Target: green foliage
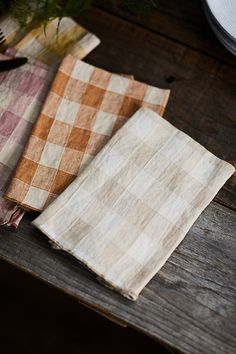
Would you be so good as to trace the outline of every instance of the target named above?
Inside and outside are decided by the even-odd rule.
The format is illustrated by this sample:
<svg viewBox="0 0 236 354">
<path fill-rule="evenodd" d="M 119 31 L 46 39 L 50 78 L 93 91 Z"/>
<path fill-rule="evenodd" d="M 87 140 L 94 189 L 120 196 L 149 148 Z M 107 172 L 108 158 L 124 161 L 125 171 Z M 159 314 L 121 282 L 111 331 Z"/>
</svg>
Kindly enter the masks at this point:
<svg viewBox="0 0 236 354">
<path fill-rule="evenodd" d="M 56 17 L 62 18 L 66 16 L 70 17 L 74 17 L 85 10 L 89 8 L 95 0 L 40 0 L 36 1 L 20 0 L 0 0 L 0 13 L 4 14 L 8 12 L 19 21 L 21 25 L 25 25 L 27 18 L 33 18 L 34 21 L 38 22 L 42 22 L 45 24 L 50 20 Z M 141 12 L 149 10 L 155 6 L 154 0 L 119 0 L 130 10 L 136 12 Z M 115 0 L 106 0 L 112 5 L 114 4 Z"/>
</svg>

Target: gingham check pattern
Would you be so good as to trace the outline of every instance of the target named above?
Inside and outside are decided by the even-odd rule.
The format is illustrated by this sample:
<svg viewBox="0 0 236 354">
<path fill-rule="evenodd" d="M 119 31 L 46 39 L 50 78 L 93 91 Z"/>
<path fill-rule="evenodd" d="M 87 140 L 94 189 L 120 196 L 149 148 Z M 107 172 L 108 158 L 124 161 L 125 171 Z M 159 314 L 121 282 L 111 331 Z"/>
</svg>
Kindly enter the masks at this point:
<svg viewBox="0 0 236 354">
<path fill-rule="evenodd" d="M 33 223 L 55 243 L 72 254 L 108 283 L 128 298 L 135 300 L 142 289 L 162 266 L 184 237 L 196 219 L 235 170 L 233 166 L 219 159 L 184 133 L 180 131 L 149 109 L 142 108 L 122 127 L 82 173 Z"/>
<path fill-rule="evenodd" d="M 53 65 L 56 67 L 68 52 L 77 58 L 82 59 L 100 44 L 100 40 L 94 35 L 82 27 L 70 18 L 62 18 L 58 27 L 59 18 L 49 21 L 45 29 L 43 24 L 30 31 L 27 27 L 23 30 L 19 28 L 19 24 L 10 16 L 4 18 L 0 22 L 0 27 L 2 30 L 6 39 L 3 48 L 15 45 L 15 49 L 19 55 L 30 57 L 49 65 Z"/>
<path fill-rule="evenodd" d="M 25 207 L 23 208 L 41 211 L 65 189 L 74 179 L 84 166 L 88 164 L 114 133 L 121 126 L 142 106 L 148 106 L 162 115 L 168 99 L 169 90 L 163 90 L 102 70 L 76 59 L 70 55 L 63 60 L 38 120 L 9 189 L 7 193 L 7 198 L 12 200 Z"/>
<path fill-rule="evenodd" d="M 17 43 L 15 47 L 19 54 L 32 57 L 48 65 L 52 65 L 59 64 L 63 57 L 68 53 L 69 53 L 79 59 L 83 59 L 88 54 L 96 47 L 100 44 L 100 40 L 95 36 L 79 25 L 73 20 L 69 18 L 62 18 L 59 25 L 59 19 L 54 19 L 48 23 L 46 29 L 44 29 L 44 25 L 39 26 L 28 33 L 22 40 Z"/>
<path fill-rule="evenodd" d="M 0 73 L 0 225 L 5 224 L 11 224 L 15 226 L 19 223 L 22 213 L 18 210 L 14 203 L 4 200 L 3 196 L 8 187 L 14 170 L 23 151 L 25 145 L 28 139 L 34 123 L 40 111 L 42 103 L 49 89 L 50 77 L 48 66 L 39 66 L 28 63 L 23 66 L 14 70 Z M 0 59 L 5 59 L 7 56 L 0 55 Z"/>
</svg>

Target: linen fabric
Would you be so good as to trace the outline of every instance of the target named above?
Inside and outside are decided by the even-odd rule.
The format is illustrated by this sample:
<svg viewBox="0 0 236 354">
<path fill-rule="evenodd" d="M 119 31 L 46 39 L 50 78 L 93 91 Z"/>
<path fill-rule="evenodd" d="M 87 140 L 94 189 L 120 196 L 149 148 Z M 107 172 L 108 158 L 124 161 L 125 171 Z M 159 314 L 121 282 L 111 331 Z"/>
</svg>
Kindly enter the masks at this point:
<svg viewBox="0 0 236 354">
<path fill-rule="evenodd" d="M 69 252 L 93 271 L 108 284 L 130 299 L 135 300 L 142 289 L 163 265 L 174 250 L 182 240 L 196 219 L 235 170 L 230 164 L 219 159 L 187 135 L 174 127 L 154 112 L 146 108 L 141 108 L 115 135 L 82 173 L 33 223 L 46 235 L 61 248 Z"/>
<path fill-rule="evenodd" d="M 0 20 L 0 27 L 5 37 L 6 41 L 1 47 L 4 51 L 9 46 L 15 46 L 16 55 L 23 56 L 36 59 L 48 65 L 52 65 L 56 68 L 60 62 L 67 53 L 70 53 L 81 60 L 100 44 L 100 40 L 93 34 L 88 31 L 73 20 L 71 18 L 65 17 L 60 20 L 57 18 L 48 22 L 47 26 L 40 25 L 30 30 L 30 24 L 23 29 L 21 28 L 16 20 L 10 16 L 8 16 Z"/>
<path fill-rule="evenodd" d="M 28 62 L 23 66 L 13 70 L 0 73 L 0 177 L 0 225 L 7 224 L 17 227 L 20 220 L 23 215 L 23 211 L 18 210 L 18 207 L 14 203 L 4 200 L 3 196 L 6 191 L 21 154 L 28 139 L 34 123 L 40 111 L 42 103 L 49 89 L 49 85 L 53 74 L 49 72 L 49 68 L 45 65 Z M 0 59 L 6 59 L 10 56 L 0 55 Z"/>
<path fill-rule="evenodd" d="M 57 18 L 49 22 L 45 29 L 43 24 L 32 30 L 21 39 L 15 46 L 15 48 L 20 55 L 24 55 L 28 57 L 32 57 L 48 65 L 52 65 L 57 66 L 63 58 L 68 52 L 77 58 L 82 59 L 100 44 L 100 40 L 95 36 L 79 25 L 75 21 L 70 18 L 65 17 L 60 20 Z"/>
<path fill-rule="evenodd" d="M 26 209 L 41 211 L 66 188 L 107 142 L 117 129 L 123 125 L 141 106 L 148 106 L 162 115 L 169 96 L 169 90 L 162 90 L 100 69 L 76 59 L 69 54 L 63 61 L 56 76 L 41 113 L 37 121 L 11 184 L 6 194 L 7 198 L 14 201 Z"/>
</svg>

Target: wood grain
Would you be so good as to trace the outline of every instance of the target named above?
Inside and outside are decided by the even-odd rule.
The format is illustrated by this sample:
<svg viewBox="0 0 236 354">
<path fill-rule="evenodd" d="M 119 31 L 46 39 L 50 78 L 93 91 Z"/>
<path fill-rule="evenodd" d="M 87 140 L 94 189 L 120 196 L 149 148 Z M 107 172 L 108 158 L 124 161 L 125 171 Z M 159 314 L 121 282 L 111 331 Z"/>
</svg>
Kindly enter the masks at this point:
<svg viewBox="0 0 236 354">
<path fill-rule="evenodd" d="M 201 0 L 193 0 L 189 1 L 183 0 L 155 0 L 156 8 L 149 12 L 140 14 L 128 12 L 124 6 L 122 1 L 115 1 L 112 9 L 111 3 L 103 0 L 96 0 L 96 6 L 131 22 L 142 26 L 142 27 L 185 45 L 186 46 L 227 63 L 234 65 L 236 65 L 236 57 L 227 51 L 214 35 L 205 17 Z"/>
<path fill-rule="evenodd" d="M 136 79 L 157 86 L 171 89 L 170 99 L 166 109 L 165 118 L 189 135 L 219 157 L 229 161 L 235 160 L 236 150 L 236 69 L 219 61 L 159 35 L 143 29 L 133 24 L 100 10 L 94 9 L 87 14 L 79 18 L 79 22 L 97 34 L 102 39 L 102 44 L 85 59 L 89 63 L 100 66 L 108 70 L 117 72 L 132 73 Z M 236 210 L 236 189 L 235 178 L 232 178 L 217 197 L 218 201 Z"/>
<path fill-rule="evenodd" d="M 232 354 L 236 348 L 236 316 L 235 297 L 236 279 L 235 275 L 236 267 L 235 255 L 236 251 L 236 213 L 214 202 L 203 212 L 184 240 L 170 258 L 166 264 L 142 292 L 137 302 L 133 303 L 99 284 L 93 275 L 83 269 L 75 259 L 62 252 L 52 249 L 44 236 L 30 225 L 33 216 L 26 217 L 16 233 L 9 229 L 1 229 L 0 246 L 0 257 L 20 267 L 50 284 L 59 288 L 91 307 L 102 313 L 108 314 L 154 338 L 184 353 L 215 354 Z"/>
</svg>

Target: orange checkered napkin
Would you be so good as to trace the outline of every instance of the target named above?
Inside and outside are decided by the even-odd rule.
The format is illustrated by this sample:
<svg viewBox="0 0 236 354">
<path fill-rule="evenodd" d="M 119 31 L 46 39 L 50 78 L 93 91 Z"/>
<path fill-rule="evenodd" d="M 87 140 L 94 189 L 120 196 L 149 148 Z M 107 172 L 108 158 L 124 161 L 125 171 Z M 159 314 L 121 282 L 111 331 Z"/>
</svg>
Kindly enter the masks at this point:
<svg viewBox="0 0 236 354">
<path fill-rule="evenodd" d="M 141 106 L 145 106 L 162 115 L 169 97 L 169 90 L 164 90 L 102 70 L 79 60 L 68 54 L 61 64 L 41 113 L 38 119 L 6 195 L 8 199 L 13 200 L 27 210 L 41 211 L 48 205 L 66 188 L 101 149 L 111 137 Z"/>
</svg>

